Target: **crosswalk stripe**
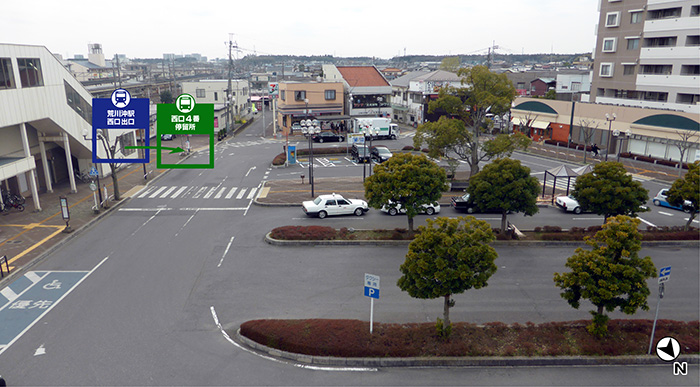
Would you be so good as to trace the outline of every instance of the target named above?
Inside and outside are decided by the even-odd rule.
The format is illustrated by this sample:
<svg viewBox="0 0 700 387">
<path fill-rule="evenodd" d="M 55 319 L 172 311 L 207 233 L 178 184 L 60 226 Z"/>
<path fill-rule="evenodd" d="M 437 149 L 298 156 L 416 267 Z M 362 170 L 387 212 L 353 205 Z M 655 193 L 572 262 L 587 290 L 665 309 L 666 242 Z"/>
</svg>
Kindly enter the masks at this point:
<svg viewBox="0 0 700 387">
<path fill-rule="evenodd" d="M 218 187 L 212 187 L 204 196 L 204 197 L 202 198 L 207 199 L 213 195 L 217 188 Z"/>
<path fill-rule="evenodd" d="M 154 198 L 158 195 L 164 190 L 168 187 L 167 186 L 163 186 L 158 189 L 148 197 L 150 198 Z"/>
<path fill-rule="evenodd" d="M 245 188 L 241 190 L 237 196 L 236 199 L 242 199 L 245 194 L 245 193 L 247 189 Z"/>
<path fill-rule="evenodd" d="M 177 187 L 175 185 L 164 192 L 160 197 L 161 198 L 165 198 L 173 192 Z"/>
<path fill-rule="evenodd" d="M 30 272 L 25 273 L 25 277 L 31 281 L 33 283 L 39 282 L 42 278 L 42 277 L 38 275 L 34 272 L 32 271 L 28 271 Z"/>
<path fill-rule="evenodd" d="M 254 189 L 253 187 L 247 197 L 247 199 L 253 199 L 254 196 L 257 190 L 258 189 L 254 187 Z"/>
<path fill-rule="evenodd" d="M 189 187 L 185 186 L 180 188 L 170 197 L 173 198 L 177 198 L 182 192 L 188 188 Z"/>
<path fill-rule="evenodd" d="M 220 199 L 226 189 L 226 187 L 222 187 L 224 188 L 221 188 L 217 194 L 216 194 L 214 198 L 216 199 Z"/>
<path fill-rule="evenodd" d="M 193 196 L 193 198 L 199 198 L 207 189 L 207 187 L 201 187 Z"/>
<path fill-rule="evenodd" d="M 143 198 L 148 195 L 153 191 L 154 187 L 150 187 L 138 196 L 136 197 L 139 198 Z"/>
<path fill-rule="evenodd" d="M 8 287 L 3 288 L 5 289 L 0 290 L 0 294 L 2 295 L 10 301 L 10 302 L 16 299 L 19 295 L 13 291 L 13 290 Z"/>
<path fill-rule="evenodd" d="M 238 187 L 233 187 L 227 194 L 225 197 L 225 199 L 231 199 L 233 196 Z"/>
</svg>

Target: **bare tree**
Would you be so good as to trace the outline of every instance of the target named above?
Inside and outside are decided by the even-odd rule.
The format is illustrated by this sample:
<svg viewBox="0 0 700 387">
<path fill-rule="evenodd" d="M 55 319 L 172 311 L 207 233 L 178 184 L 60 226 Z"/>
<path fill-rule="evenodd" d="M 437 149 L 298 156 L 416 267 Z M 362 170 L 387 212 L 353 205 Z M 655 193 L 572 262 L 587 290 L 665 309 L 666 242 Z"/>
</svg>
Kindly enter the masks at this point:
<svg viewBox="0 0 700 387">
<path fill-rule="evenodd" d="M 697 133 L 693 133 L 686 131 L 676 131 L 676 133 L 680 139 L 673 142 L 675 146 L 679 149 L 680 156 L 678 168 L 679 168 L 679 172 L 678 176 L 681 177 L 683 169 L 682 166 L 684 162 L 684 157 L 687 159 L 690 153 L 690 148 L 694 147 L 699 143 L 698 139 L 693 139 L 698 136 Z M 688 160 L 685 160 L 686 164 Z"/>
<path fill-rule="evenodd" d="M 579 125 L 580 129 L 583 133 L 584 143 L 584 164 L 587 160 L 587 150 L 588 146 L 592 141 L 594 135 L 600 124 L 590 119 L 579 119 Z"/>
<path fill-rule="evenodd" d="M 521 118 L 519 118 L 519 131 L 528 137 L 531 137 L 531 132 L 532 126 L 538 116 L 531 113 L 533 112 L 528 112 Z"/>
</svg>

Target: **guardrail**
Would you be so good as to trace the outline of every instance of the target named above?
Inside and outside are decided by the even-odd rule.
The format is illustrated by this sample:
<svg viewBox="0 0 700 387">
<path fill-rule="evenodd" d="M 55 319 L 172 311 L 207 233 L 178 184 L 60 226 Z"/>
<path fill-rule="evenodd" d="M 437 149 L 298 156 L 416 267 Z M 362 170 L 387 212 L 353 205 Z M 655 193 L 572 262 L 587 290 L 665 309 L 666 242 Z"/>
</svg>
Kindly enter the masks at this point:
<svg viewBox="0 0 700 387">
<path fill-rule="evenodd" d="M 3 261 L 4 262 L 7 272 L 8 276 L 10 274 L 10 270 L 7 258 L 4 254 L 1 258 L 0 256 L 0 278 L 4 278 L 5 273 L 4 272 L 2 265 Z"/>
</svg>

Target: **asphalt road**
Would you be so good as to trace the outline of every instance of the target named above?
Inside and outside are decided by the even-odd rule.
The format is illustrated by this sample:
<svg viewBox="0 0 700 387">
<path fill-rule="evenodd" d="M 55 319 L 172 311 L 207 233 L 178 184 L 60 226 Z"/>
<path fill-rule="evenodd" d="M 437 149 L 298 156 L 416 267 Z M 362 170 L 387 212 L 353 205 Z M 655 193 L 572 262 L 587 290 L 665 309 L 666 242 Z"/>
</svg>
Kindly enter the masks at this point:
<svg viewBox="0 0 700 387">
<path fill-rule="evenodd" d="M 178 186 L 193 187 L 197 191 L 187 198 L 138 197 L 63 246 L 32 270 L 36 273 L 74 270 L 85 274 L 83 279 L 10 345 L 0 349 L 0 372 L 11 385 L 575 385 L 625 385 L 698 384 L 698 366 L 692 366 L 688 377 L 673 377 L 670 366 L 561 367 L 409 369 L 382 369 L 357 372 L 307 369 L 258 357 L 227 342 L 211 317 L 214 309 L 224 328 L 233 328 L 248 320 L 262 318 L 338 318 L 369 319 L 369 302 L 361 293 L 364 272 L 382 276 L 382 298 L 375 303 L 375 322 L 432 322 L 443 313 L 440 300 L 414 300 L 395 286 L 407 247 L 280 247 L 264 244 L 263 235 L 273 227 L 288 224 L 358 224 L 391 226 L 405 224 L 405 217 L 389 217 L 372 210 L 365 219 L 346 217 L 321 220 L 304 218 L 300 209 L 251 206 L 249 193 L 272 174 L 268 161 L 281 150 L 280 144 L 243 134 L 230 145 L 217 147 L 215 170 L 175 170 L 153 183 L 154 188 Z M 589 319 L 589 304 L 576 311 L 568 306 L 552 283 L 552 273 L 564 270 L 564 263 L 574 248 L 529 248 L 498 246 L 498 270 L 486 288 L 457 295 L 451 314 L 453 321 L 487 322 L 492 321 L 515 322 Z M 695 320 L 700 315 L 697 248 L 647 248 L 641 253 L 651 255 L 658 267 L 672 265 L 674 271 L 661 307 L 660 318 Z M 637 313 L 633 318 L 653 318 L 657 289 L 651 279 L 650 311 Z M 248 133 L 262 130 L 259 120 Z M 614 312 L 612 318 L 628 317 Z M 235 186 L 231 199 L 224 199 Z"/>
</svg>

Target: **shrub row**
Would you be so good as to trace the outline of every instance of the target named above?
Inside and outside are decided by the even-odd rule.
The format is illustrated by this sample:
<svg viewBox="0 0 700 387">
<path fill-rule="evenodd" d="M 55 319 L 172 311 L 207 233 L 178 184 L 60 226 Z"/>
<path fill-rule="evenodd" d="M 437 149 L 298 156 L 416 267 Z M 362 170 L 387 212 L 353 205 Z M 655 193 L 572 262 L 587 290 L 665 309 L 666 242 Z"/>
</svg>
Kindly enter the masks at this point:
<svg viewBox="0 0 700 387">
<path fill-rule="evenodd" d="M 599 356 L 642 355 L 646 354 L 649 333 L 653 322 L 649 320 L 610 320 L 608 324 L 609 336 L 600 340 L 589 334 L 586 327 L 591 321 L 552 322 L 537 324 L 530 323 L 509 325 L 499 322 L 488 323 L 483 326 L 461 322 L 453 324 L 449 340 L 438 337 L 435 323 L 386 324 L 374 322 L 374 334 L 369 335 L 368 322 L 356 320 L 335 320 L 311 319 L 307 320 L 254 320 L 243 323 L 239 329 L 242 335 L 261 344 L 281 350 L 315 356 L 356 357 L 468 356 Z M 691 354 L 700 352 L 698 336 L 700 325 L 698 321 L 686 322 L 661 319 L 657 324 L 656 339 L 671 335 L 680 341 L 684 354 Z"/>
<path fill-rule="evenodd" d="M 271 237 L 275 239 L 284 240 L 330 240 L 335 239 L 338 233 L 334 228 L 326 226 L 284 226 L 273 229 L 271 232 Z"/>
</svg>

